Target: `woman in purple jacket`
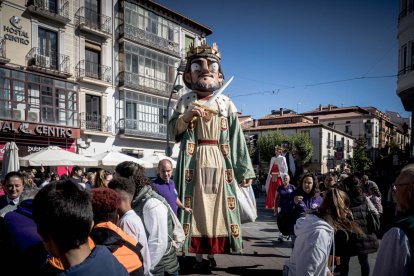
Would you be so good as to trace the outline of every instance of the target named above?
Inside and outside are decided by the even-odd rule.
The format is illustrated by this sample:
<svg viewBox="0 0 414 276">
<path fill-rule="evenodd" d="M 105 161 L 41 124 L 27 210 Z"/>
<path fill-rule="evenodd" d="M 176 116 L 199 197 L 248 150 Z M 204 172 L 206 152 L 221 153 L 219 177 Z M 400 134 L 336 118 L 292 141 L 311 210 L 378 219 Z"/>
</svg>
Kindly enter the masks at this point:
<svg viewBox="0 0 414 276">
<path fill-rule="evenodd" d="M 298 218 L 304 216 L 311 211 L 317 210 L 317 209 L 322 203 L 323 199 L 320 194 L 318 182 L 314 174 L 310 173 L 306 173 L 301 176 L 299 183 L 298 181 L 298 186 L 293 195 L 292 217 L 293 217 L 291 226 L 292 232 L 292 241 L 294 242 L 295 237 L 293 232 L 293 228 Z"/>
</svg>

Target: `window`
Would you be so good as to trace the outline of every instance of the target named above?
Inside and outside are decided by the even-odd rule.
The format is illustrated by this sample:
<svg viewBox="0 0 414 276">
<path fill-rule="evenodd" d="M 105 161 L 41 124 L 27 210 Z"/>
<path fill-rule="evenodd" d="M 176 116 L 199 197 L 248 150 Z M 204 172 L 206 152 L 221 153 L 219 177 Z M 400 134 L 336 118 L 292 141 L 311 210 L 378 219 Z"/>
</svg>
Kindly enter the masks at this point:
<svg viewBox="0 0 414 276">
<path fill-rule="evenodd" d="M 351 126 L 347 125 L 345 127 L 345 133 L 349 134 L 350 132 L 350 127 Z"/>
<path fill-rule="evenodd" d="M 166 119 L 167 115 L 167 100 L 133 92 L 124 92 L 125 98 L 125 118 L 126 122 L 125 127 L 126 132 L 133 134 L 158 138 L 165 138 L 167 129 L 167 123 Z"/>
<path fill-rule="evenodd" d="M 57 13 L 58 9 L 57 2 L 57 0 L 46 0 L 43 2 L 45 5 L 44 9 L 53 13 Z"/>
<path fill-rule="evenodd" d="M 179 47 L 179 29 L 178 25 L 161 16 L 134 4 L 124 1 L 125 7 L 124 13 L 125 19 L 125 35 L 129 38 L 136 41 L 140 39 L 143 39 L 148 41 L 155 46 L 179 52 L 178 45 Z M 143 33 L 147 32 L 144 36 Z"/>
<path fill-rule="evenodd" d="M 126 84 L 132 86 L 132 87 L 141 86 L 167 93 L 169 87 L 174 81 L 176 73 L 176 68 L 178 65 L 179 60 L 163 54 L 129 43 L 125 43 L 125 72 L 126 70 L 125 79 Z"/>
<path fill-rule="evenodd" d="M 405 74 L 407 69 L 407 45 L 405 45 L 401 47 L 400 52 L 400 74 Z"/>
<path fill-rule="evenodd" d="M 86 122 L 86 128 L 89 129 L 97 130 L 101 130 L 101 97 L 87 94 L 86 97 L 86 112 L 85 116 Z"/>
<path fill-rule="evenodd" d="M 58 48 L 57 33 L 43 28 L 38 28 L 38 34 L 39 38 L 38 39 L 38 56 L 35 57 L 36 61 L 36 64 L 42 66 L 40 67 L 45 67 L 54 69 L 58 69 Z"/>
<path fill-rule="evenodd" d="M 101 52 L 96 49 L 86 48 L 85 51 L 85 76 L 96 79 L 101 79 L 101 75 L 102 73 L 100 69 L 101 57 Z"/>
<path fill-rule="evenodd" d="M 0 68 L 0 118 L 7 119 L 12 119 L 33 122 L 37 122 L 55 124 L 69 126 L 78 126 L 78 120 L 77 116 L 78 112 L 77 86 L 71 83 L 65 81 L 57 80 L 35 74 L 13 70 L 3 69 Z"/>
<path fill-rule="evenodd" d="M 185 50 L 186 52 L 190 50 L 189 49 L 190 45 L 194 45 L 194 38 L 187 35 L 185 35 Z"/>
<path fill-rule="evenodd" d="M 100 5 L 100 1 L 98 0 L 85 0 L 85 18 L 88 25 L 89 26 L 94 29 L 100 29 L 100 12 L 101 14 Z"/>
</svg>

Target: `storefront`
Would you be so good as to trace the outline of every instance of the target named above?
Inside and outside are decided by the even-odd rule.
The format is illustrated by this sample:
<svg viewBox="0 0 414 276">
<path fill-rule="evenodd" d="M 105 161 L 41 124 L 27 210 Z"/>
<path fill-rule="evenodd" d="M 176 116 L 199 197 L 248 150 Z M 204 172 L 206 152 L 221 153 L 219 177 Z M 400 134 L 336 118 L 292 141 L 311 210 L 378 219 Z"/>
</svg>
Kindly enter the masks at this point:
<svg viewBox="0 0 414 276">
<path fill-rule="evenodd" d="M 3 162 L 4 145 L 8 142 L 14 141 L 17 145 L 19 149 L 19 157 L 23 157 L 39 151 L 48 146 L 58 146 L 65 150 L 72 152 L 76 152 L 76 141 L 80 136 L 80 130 L 77 128 L 71 128 L 59 126 L 33 123 L 21 122 L 2 120 L 0 123 L 0 162 Z M 66 173 L 66 167 L 57 167 L 56 171 L 58 174 L 62 174 Z"/>
</svg>

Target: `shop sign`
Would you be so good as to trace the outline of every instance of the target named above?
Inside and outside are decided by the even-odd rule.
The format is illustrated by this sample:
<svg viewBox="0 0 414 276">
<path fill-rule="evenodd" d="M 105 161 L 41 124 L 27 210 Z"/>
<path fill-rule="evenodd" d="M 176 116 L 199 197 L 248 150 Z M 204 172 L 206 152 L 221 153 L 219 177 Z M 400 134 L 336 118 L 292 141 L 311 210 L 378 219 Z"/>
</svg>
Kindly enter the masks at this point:
<svg viewBox="0 0 414 276">
<path fill-rule="evenodd" d="M 20 25 L 21 18 L 17 16 L 12 16 L 9 21 L 11 25 L 12 26 L 3 26 L 4 38 L 8 40 L 16 42 L 20 44 L 27 45 L 30 43 L 29 39 L 29 35 L 27 31 L 24 31 Z"/>
<path fill-rule="evenodd" d="M 0 133 L 11 133 L 26 134 L 30 134 L 38 136 L 43 136 L 61 138 L 75 138 L 72 128 L 66 128 L 57 126 L 53 126 L 34 124 L 17 122 L 9 121 L 0 121 Z"/>
</svg>

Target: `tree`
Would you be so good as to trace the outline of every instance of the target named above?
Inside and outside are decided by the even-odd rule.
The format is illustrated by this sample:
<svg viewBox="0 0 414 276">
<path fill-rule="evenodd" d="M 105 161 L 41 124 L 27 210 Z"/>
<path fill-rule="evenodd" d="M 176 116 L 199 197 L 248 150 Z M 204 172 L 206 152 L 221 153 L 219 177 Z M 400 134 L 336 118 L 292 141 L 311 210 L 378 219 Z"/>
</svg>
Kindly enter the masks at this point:
<svg viewBox="0 0 414 276">
<path fill-rule="evenodd" d="M 310 137 L 305 133 L 300 133 L 290 136 L 288 136 L 279 130 L 268 133 L 268 134 L 260 137 L 257 142 L 258 150 L 260 154 L 260 159 L 263 161 L 268 162 L 274 154 L 276 145 L 282 145 L 283 142 L 288 141 L 290 146 L 289 151 L 292 152 L 293 147 L 297 150 L 296 154 L 299 154 L 303 164 L 304 164 L 310 161 L 312 155 L 313 149 Z"/>
<path fill-rule="evenodd" d="M 277 131 L 273 131 L 266 135 L 262 136 L 258 139 L 257 144 L 260 156 L 261 161 L 269 162 L 272 156 L 274 156 L 275 152 L 275 146 L 278 145 L 282 145 L 282 142 L 287 141 L 289 141 L 289 137 L 283 133 L 279 130 L 275 130 Z"/>
<path fill-rule="evenodd" d="M 313 152 L 313 148 L 312 144 L 311 139 L 307 133 L 301 132 L 291 137 L 291 145 L 297 150 L 297 154 L 299 154 L 301 158 L 303 166 L 305 164 L 306 164 L 311 161 L 311 159 Z"/>
<path fill-rule="evenodd" d="M 372 163 L 370 159 L 367 157 L 366 152 L 366 147 L 367 143 L 365 138 L 359 138 L 355 140 L 355 143 L 353 149 L 353 157 L 345 161 L 350 166 L 352 171 L 355 172 L 364 172 L 369 171 Z"/>
</svg>

